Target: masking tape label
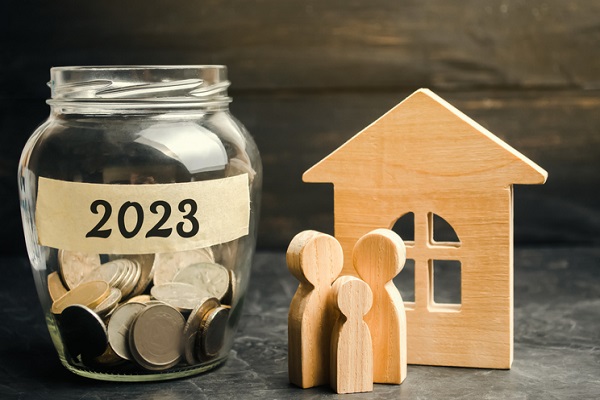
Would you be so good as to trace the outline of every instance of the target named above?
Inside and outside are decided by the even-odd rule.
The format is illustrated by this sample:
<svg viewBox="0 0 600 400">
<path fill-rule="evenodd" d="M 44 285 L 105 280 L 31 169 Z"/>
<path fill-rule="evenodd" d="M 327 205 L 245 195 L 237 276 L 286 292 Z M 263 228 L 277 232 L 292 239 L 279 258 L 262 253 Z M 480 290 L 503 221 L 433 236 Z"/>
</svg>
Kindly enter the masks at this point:
<svg viewBox="0 0 600 400">
<path fill-rule="evenodd" d="M 36 221 L 39 243 L 45 246 L 87 253 L 110 254 L 141 254 L 182 251 L 225 243 L 249 234 L 250 200 L 248 174 L 214 180 L 182 183 L 129 185 L 80 183 L 57 180 L 40 177 L 38 181 L 38 191 L 36 209 Z"/>
</svg>

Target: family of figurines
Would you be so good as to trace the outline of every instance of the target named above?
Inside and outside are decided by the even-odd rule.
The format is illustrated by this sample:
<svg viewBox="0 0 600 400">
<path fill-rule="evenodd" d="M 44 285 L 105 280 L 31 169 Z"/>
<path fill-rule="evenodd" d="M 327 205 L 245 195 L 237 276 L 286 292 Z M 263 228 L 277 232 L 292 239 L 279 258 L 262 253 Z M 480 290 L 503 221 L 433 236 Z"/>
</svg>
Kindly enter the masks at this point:
<svg viewBox="0 0 600 400">
<path fill-rule="evenodd" d="M 406 248 L 401 238 L 393 231 L 386 229 L 377 229 L 359 238 L 353 250 L 353 267 L 358 276 L 340 275 L 343 267 L 343 252 L 340 244 L 334 237 L 315 231 L 304 231 L 295 236 L 289 245 L 286 256 L 288 268 L 300 283 L 291 303 L 288 318 L 288 361 L 290 382 L 303 388 L 329 384 L 338 393 L 372 392 L 374 383 L 401 384 L 406 377 L 407 365 L 406 315 L 401 295 L 391 280 L 403 269 L 406 258 Z"/>
</svg>

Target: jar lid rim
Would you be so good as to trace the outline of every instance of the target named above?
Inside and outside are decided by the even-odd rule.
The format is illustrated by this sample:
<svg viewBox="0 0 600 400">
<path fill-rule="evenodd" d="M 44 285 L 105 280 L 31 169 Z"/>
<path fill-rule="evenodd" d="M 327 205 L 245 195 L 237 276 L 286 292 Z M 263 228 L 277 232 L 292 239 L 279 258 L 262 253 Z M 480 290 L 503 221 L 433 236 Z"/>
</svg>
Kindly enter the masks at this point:
<svg viewBox="0 0 600 400">
<path fill-rule="evenodd" d="M 55 67 L 51 68 L 51 78 L 48 85 L 51 89 L 51 97 L 53 101 L 72 101 L 93 100 L 102 102 L 107 101 L 123 101 L 128 102 L 137 100 L 154 101 L 171 100 L 214 101 L 227 100 L 227 90 L 230 84 L 227 78 L 227 67 L 222 65 L 169 65 L 141 66 L 91 66 Z"/>
<path fill-rule="evenodd" d="M 226 65 L 212 64 L 182 65 L 100 65 L 78 66 L 59 66 L 51 67 L 51 71 L 68 71 L 72 70 L 79 71 L 116 71 L 139 70 L 178 70 L 185 69 L 189 70 L 208 69 L 226 69 Z"/>
</svg>

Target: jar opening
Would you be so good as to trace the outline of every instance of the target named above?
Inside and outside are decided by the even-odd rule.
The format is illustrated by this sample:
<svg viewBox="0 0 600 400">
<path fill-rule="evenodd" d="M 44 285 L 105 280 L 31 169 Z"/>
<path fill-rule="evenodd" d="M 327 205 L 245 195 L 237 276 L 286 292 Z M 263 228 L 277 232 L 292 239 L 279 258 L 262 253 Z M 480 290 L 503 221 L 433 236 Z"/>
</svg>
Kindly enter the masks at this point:
<svg viewBox="0 0 600 400">
<path fill-rule="evenodd" d="M 231 101 L 226 92 L 230 84 L 227 78 L 227 68 L 221 65 L 197 65 L 193 66 L 87 66 L 55 67 L 51 69 L 51 79 L 48 84 L 51 89 L 51 99 L 47 101 L 51 106 L 94 107 L 98 105 L 129 108 L 186 107 L 212 105 L 224 105 Z"/>
</svg>

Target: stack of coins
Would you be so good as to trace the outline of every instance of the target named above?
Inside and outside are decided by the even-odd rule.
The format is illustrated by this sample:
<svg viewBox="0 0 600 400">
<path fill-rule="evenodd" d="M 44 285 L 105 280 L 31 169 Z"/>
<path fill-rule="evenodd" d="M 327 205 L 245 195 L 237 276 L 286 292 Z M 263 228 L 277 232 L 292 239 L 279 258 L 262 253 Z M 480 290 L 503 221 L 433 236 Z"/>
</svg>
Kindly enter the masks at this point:
<svg viewBox="0 0 600 400">
<path fill-rule="evenodd" d="M 108 368 L 135 365 L 149 371 L 162 371 L 178 365 L 196 365 L 218 357 L 224 344 L 235 287 L 235 277 L 232 271 L 215 262 L 214 255 L 210 247 L 183 252 L 142 255 L 110 255 L 105 263 L 104 257 L 63 250 L 58 251 L 58 271 L 48 274 L 48 288 L 52 303 L 51 312 L 56 316 L 65 346 L 70 356 L 87 366 Z"/>
</svg>

